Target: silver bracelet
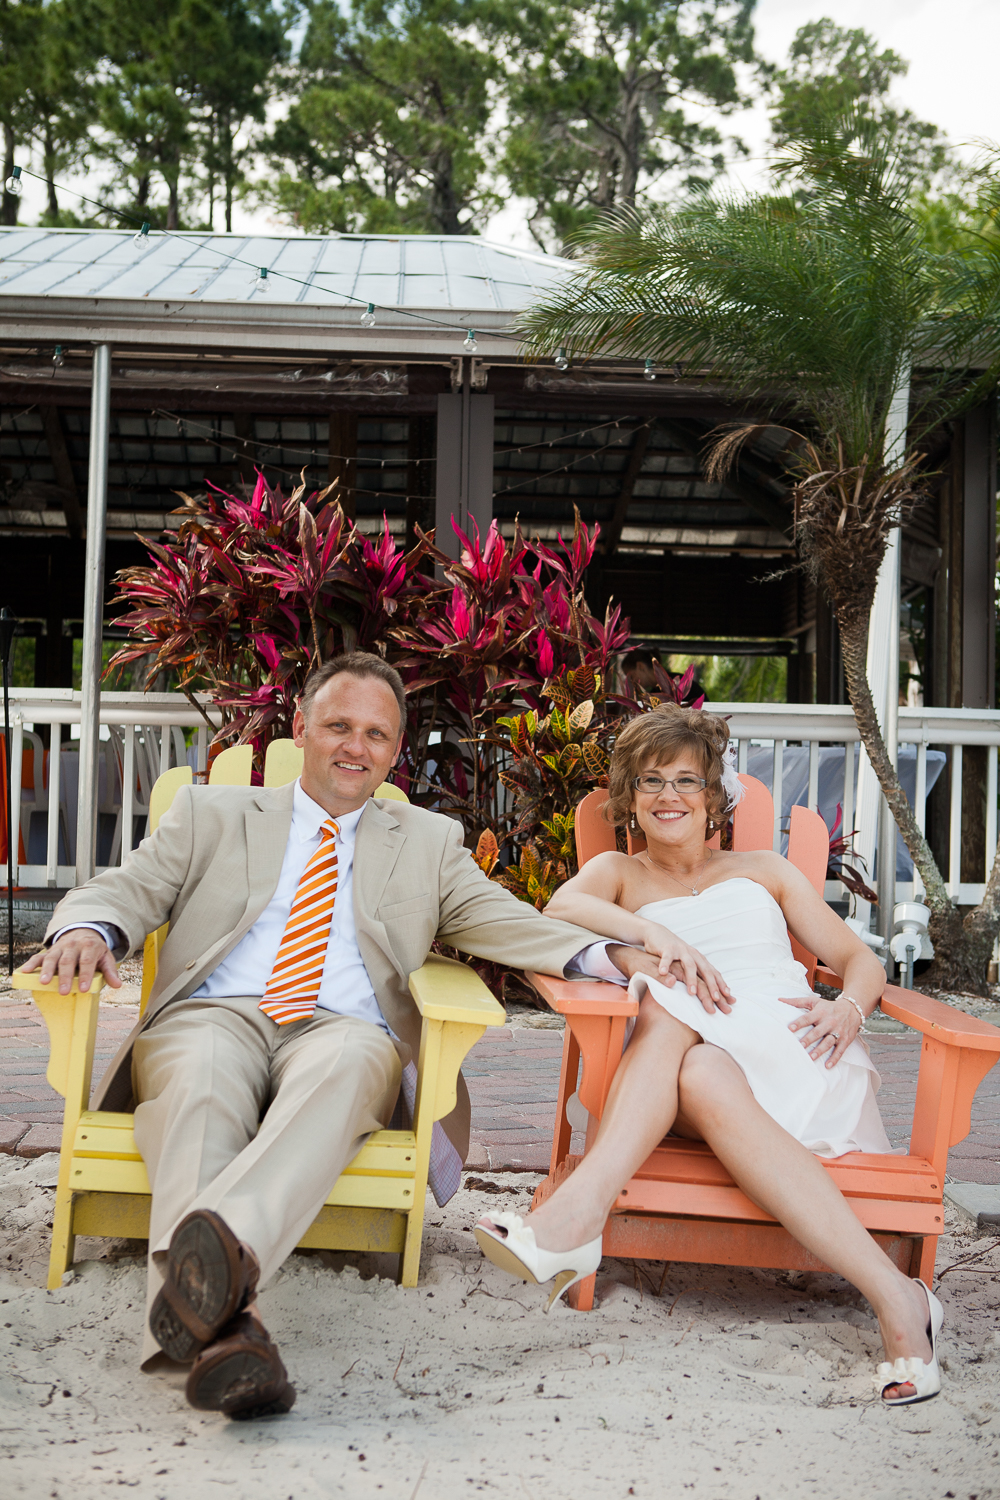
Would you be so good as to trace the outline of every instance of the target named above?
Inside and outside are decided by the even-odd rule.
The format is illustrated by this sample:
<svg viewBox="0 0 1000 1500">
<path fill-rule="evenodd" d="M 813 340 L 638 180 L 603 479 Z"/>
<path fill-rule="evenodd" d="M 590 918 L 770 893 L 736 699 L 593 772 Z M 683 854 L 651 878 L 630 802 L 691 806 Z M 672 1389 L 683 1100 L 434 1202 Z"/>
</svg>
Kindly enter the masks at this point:
<svg viewBox="0 0 1000 1500">
<path fill-rule="evenodd" d="M 852 997 L 842 992 L 839 998 L 845 1000 L 853 1006 L 857 1012 L 860 1018 L 862 1029 L 867 1018 L 860 1004 Z"/>
</svg>

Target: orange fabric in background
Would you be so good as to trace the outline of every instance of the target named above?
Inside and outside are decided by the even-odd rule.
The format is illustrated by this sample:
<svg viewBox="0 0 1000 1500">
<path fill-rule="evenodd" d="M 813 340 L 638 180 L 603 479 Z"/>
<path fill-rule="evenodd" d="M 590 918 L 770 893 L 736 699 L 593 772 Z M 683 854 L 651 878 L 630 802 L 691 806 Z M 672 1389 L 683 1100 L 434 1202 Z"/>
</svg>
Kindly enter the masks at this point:
<svg viewBox="0 0 1000 1500">
<path fill-rule="evenodd" d="M 0 883 L 6 884 L 6 865 L 8 852 L 7 799 L 7 778 L 6 737 L 0 731 L 0 862 L 5 867 L 0 873 Z M 34 747 L 25 747 L 27 752 L 22 759 L 22 789 L 34 790 L 33 767 L 33 757 Z M 22 832 L 19 828 L 18 853 L 18 863 L 27 863 Z M 31 769 L 29 773 L 29 754 L 31 758 Z M 28 774 L 32 777 L 29 781 L 25 779 Z"/>
</svg>

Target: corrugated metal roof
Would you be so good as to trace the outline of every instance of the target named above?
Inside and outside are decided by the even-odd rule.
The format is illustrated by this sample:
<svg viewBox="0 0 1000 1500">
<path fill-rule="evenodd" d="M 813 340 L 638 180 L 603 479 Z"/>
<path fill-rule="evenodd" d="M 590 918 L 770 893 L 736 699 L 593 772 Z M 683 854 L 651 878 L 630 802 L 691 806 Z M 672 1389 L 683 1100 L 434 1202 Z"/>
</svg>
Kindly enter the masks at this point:
<svg viewBox="0 0 1000 1500">
<path fill-rule="evenodd" d="M 498 245 L 472 236 L 368 236 L 294 237 L 152 232 L 138 248 L 130 231 L 27 228 L 0 228 L 0 295 L 181 301 L 309 304 L 328 307 L 353 307 L 370 300 L 378 306 L 440 311 L 516 312 L 575 269 L 571 261 Z M 263 293 L 254 286 L 256 266 L 267 266 L 269 290 Z"/>
</svg>

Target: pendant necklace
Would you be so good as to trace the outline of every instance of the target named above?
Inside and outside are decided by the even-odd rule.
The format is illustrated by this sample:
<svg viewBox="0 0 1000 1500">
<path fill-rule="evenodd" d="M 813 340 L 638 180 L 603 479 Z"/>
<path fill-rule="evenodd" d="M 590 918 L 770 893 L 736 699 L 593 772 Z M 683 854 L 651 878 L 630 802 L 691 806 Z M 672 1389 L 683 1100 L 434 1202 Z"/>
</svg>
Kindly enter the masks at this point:
<svg viewBox="0 0 1000 1500">
<path fill-rule="evenodd" d="M 698 896 L 700 892 L 698 886 L 690 886 L 681 881 L 674 875 L 664 870 L 660 869 L 650 858 L 647 852 L 644 851 L 644 856 L 652 869 L 657 870 L 671 879 L 676 883 L 682 885 L 683 888 L 690 891 L 693 896 Z M 703 872 L 706 868 L 712 857 L 712 851 L 710 851 L 703 865 Z"/>
</svg>

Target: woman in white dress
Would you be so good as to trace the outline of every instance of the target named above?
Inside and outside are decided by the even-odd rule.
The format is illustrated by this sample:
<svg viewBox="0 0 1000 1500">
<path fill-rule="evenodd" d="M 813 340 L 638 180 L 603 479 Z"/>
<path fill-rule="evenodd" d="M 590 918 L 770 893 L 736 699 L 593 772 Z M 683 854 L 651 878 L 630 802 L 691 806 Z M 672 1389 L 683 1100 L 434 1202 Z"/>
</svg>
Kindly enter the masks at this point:
<svg viewBox="0 0 1000 1500">
<path fill-rule="evenodd" d="M 728 726 L 711 714 L 665 705 L 631 722 L 618 738 L 610 771 L 609 817 L 641 830 L 648 845 L 641 855 L 601 854 L 558 891 L 546 911 L 615 940 L 615 961 L 631 976 L 630 991 L 640 1002 L 635 1027 L 613 1083 L 595 1143 L 559 1189 L 525 1220 L 511 1213 L 490 1213 L 476 1227 L 477 1240 L 491 1260 L 521 1278 L 556 1282 L 553 1299 L 600 1264 L 603 1225 L 622 1188 L 666 1133 L 706 1141 L 747 1195 L 778 1219 L 802 1245 L 862 1290 L 879 1318 L 887 1362 L 879 1366 L 877 1383 L 887 1404 L 926 1400 L 941 1388 L 935 1347 L 942 1309 L 929 1289 L 899 1272 L 861 1225 L 817 1159 L 857 1151 L 890 1151 L 874 1097 L 879 1079 L 858 1036 L 865 1018 L 877 1007 L 885 982 L 884 968 L 786 859 L 772 852 L 724 853 L 704 847 L 742 792 L 727 758 Z M 844 976 L 844 991 L 833 1002 L 814 996 L 790 948 L 787 929 Z"/>
</svg>

